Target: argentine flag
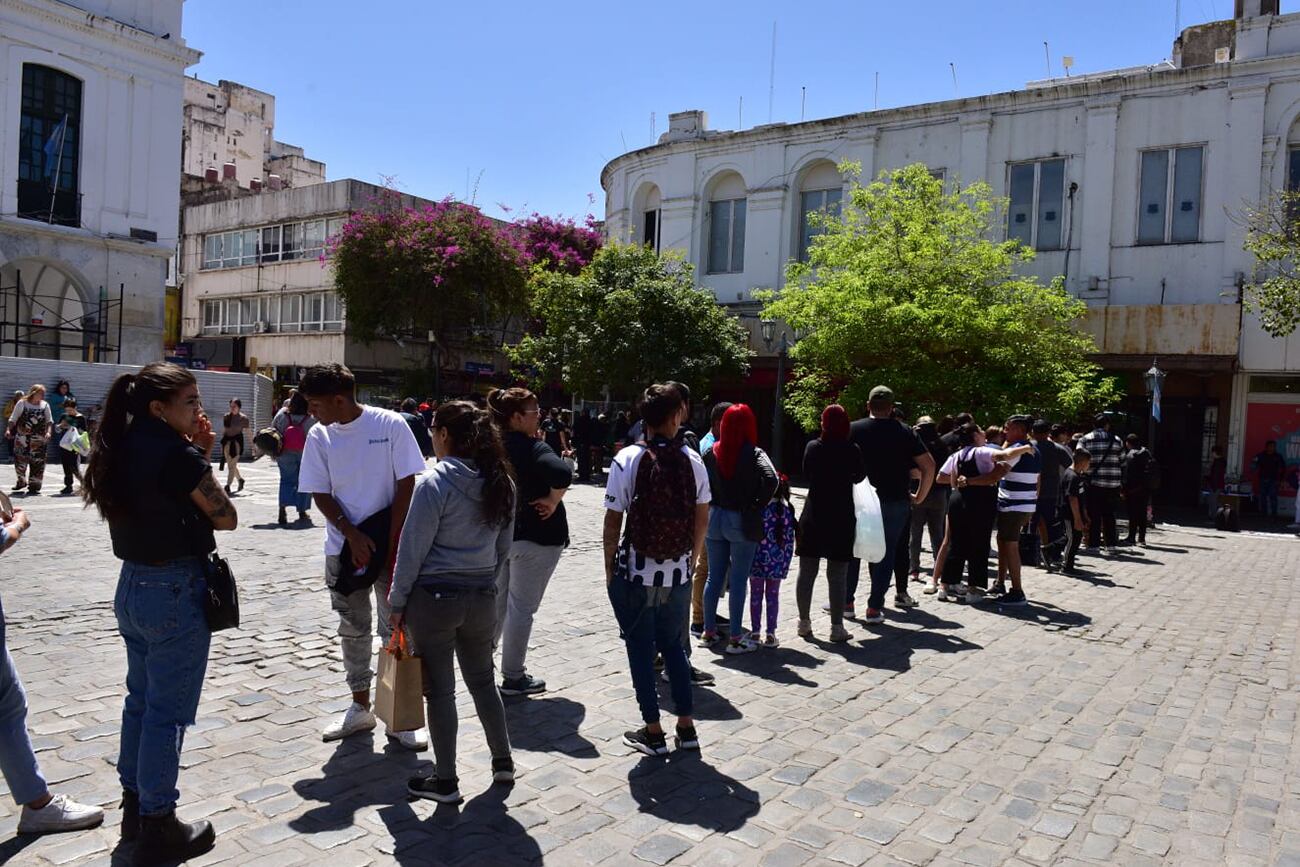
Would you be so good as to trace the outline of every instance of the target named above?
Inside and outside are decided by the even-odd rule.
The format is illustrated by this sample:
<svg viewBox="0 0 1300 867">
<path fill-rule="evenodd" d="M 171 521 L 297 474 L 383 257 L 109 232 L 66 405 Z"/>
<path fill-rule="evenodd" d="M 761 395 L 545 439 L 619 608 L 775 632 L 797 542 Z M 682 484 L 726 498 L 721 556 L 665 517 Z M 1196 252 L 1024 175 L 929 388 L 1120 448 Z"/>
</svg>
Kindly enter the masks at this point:
<svg viewBox="0 0 1300 867">
<path fill-rule="evenodd" d="M 62 120 L 52 131 L 43 147 L 44 159 L 44 177 L 47 183 L 57 183 L 57 174 L 61 167 L 62 151 L 66 136 L 69 119 L 66 113 Z"/>
</svg>

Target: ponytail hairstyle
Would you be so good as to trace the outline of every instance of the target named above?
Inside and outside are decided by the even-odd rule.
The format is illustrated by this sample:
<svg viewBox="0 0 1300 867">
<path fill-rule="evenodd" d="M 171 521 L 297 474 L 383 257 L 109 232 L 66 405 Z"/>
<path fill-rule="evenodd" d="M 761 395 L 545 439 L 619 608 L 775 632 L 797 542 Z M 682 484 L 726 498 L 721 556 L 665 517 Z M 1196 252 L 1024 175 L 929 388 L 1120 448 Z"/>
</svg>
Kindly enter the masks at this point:
<svg viewBox="0 0 1300 867">
<path fill-rule="evenodd" d="M 151 401 L 169 402 L 181 389 L 197 384 L 191 371 L 169 363 L 150 363 L 135 374 L 123 374 L 114 381 L 104 402 L 103 413 L 92 442 L 92 449 L 81 492 L 86 504 L 96 506 L 102 518 L 110 521 L 122 517 L 125 511 L 123 479 L 129 469 L 119 464 L 123 461 L 122 448 L 125 437 L 135 419 L 147 415 Z"/>
<path fill-rule="evenodd" d="M 527 411 L 530 404 L 538 403 L 538 397 L 530 390 L 520 387 L 514 387 L 505 389 L 494 389 L 487 397 L 487 405 L 491 413 L 492 420 L 503 434 L 511 430 L 510 423 L 515 414 Z"/>
<path fill-rule="evenodd" d="M 512 468 L 505 452 L 500 433 L 494 424 L 490 413 L 466 401 L 454 401 L 443 404 L 435 415 L 432 428 L 445 430 L 450 438 L 450 451 L 453 456 L 473 461 L 484 479 L 484 522 L 493 527 L 502 527 L 514 517 L 516 494 Z"/>
</svg>

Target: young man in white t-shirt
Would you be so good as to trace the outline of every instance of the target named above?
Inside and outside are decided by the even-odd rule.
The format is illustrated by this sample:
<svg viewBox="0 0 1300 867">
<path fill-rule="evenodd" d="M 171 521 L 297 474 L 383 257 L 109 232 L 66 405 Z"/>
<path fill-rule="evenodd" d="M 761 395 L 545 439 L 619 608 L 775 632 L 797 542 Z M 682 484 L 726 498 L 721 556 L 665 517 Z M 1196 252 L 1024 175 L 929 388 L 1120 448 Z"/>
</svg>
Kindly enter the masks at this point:
<svg viewBox="0 0 1300 867">
<path fill-rule="evenodd" d="M 672 385 L 654 385 L 646 390 L 642 411 L 646 426 L 646 442 L 622 448 L 611 463 L 606 491 L 603 536 L 608 594 L 625 642 L 634 688 L 645 725 L 624 735 L 624 744 L 650 756 L 668 753 L 665 734 L 660 723 L 654 664 L 656 649 L 663 657 L 677 716 L 676 736 L 679 749 L 700 748 L 692 717 L 693 703 L 691 670 L 685 647 L 691 596 L 692 563 L 698 560 L 707 530 L 711 496 L 706 469 L 698 453 L 676 437 L 685 411 L 681 395 Z M 661 499 L 656 491 L 638 490 L 638 475 L 643 483 L 652 476 L 640 473 L 645 461 L 661 461 L 655 472 L 673 482 L 663 487 L 673 495 Z M 636 550 L 636 539 L 649 539 L 646 546 L 658 545 L 680 551 L 660 560 Z M 648 514 L 646 504 L 668 499 L 674 512 Z M 627 545 L 621 545 L 624 514 L 629 514 Z"/>
<path fill-rule="evenodd" d="M 378 610 L 378 631 L 385 644 L 389 638 L 389 595 L 393 558 L 410 503 L 416 476 L 425 470 L 425 461 L 407 422 L 396 412 L 358 404 L 355 398 L 355 378 L 342 364 L 310 367 L 298 388 L 307 401 L 310 412 L 319 422 L 309 432 L 301 463 L 298 491 L 310 494 L 327 523 L 326 554 L 326 581 L 334 610 L 339 613 L 339 633 L 346 676 L 354 701 L 342 717 L 324 730 L 323 739 L 329 742 L 375 728 L 376 720 L 370 708 L 370 689 L 374 676 L 371 663 L 375 619 L 371 601 L 372 593 Z M 367 519 L 391 507 L 383 553 L 377 579 L 371 587 L 344 594 L 335 589 L 340 577 L 364 573 L 378 550 L 377 540 L 358 529 Z M 428 747 L 427 733 L 422 730 L 387 733 L 407 749 L 422 750 Z M 346 541 L 350 562 L 344 563 L 341 555 Z"/>
</svg>

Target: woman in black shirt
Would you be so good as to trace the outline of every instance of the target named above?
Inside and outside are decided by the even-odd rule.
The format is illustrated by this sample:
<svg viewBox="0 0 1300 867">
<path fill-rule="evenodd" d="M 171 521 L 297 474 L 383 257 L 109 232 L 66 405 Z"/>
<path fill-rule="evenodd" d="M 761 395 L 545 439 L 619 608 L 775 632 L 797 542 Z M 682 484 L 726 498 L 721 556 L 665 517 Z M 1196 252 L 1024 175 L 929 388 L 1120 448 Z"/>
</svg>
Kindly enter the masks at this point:
<svg viewBox="0 0 1300 867">
<path fill-rule="evenodd" d="M 541 410 L 536 395 L 523 387 L 493 390 L 487 401 L 495 423 L 502 434 L 505 448 L 515 473 L 518 492 L 513 541 L 506 567 L 499 572 L 495 642 L 501 644 L 502 695 L 521 695 L 545 692 L 545 681 L 527 674 L 525 661 L 533 620 L 565 546 L 569 543 L 567 519 L 562 500 L 572 482 L 572 471 L 551 446 L 537 438 Z"/>
<path fill-rule="evenodd" d="M 134 864 L 158 864 L 191 858 L 212 848 L 215 835 L 210 822 L 182 823 L 175 816 L 180 747 L 185 727 L 193 724 L 207 664 L 210 635 L 202 606 L 207 558 L 215 549 L 214 530 L 233 530 L 237 524 L 236 511 L 212 473 L 208 459 L 215 437 L 192 373 L 176 365 L 154 363 L 135 374 L 122 375 L 113 383 L 96 433 L 82 493 L 108 523 L 114 552 L 123 562 L 113 607 L 127 651 L 127 687 L 117 768 L 123 788 L 122 840 L 137 839 Z"/>
</svg>

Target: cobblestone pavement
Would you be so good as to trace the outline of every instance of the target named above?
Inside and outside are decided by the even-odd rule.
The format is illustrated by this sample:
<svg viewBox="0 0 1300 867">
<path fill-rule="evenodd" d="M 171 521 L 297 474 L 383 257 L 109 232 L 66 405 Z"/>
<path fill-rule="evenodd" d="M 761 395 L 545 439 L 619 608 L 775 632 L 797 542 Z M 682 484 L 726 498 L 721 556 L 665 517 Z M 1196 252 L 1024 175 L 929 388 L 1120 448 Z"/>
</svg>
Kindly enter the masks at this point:
<svg viewBox="0 0 1300 867">
<path fill-rule="evenodd" d="M 703 754 L 638 760 L 619 741 L 637 715 L 631 685 L 601 584 L 598 488 L 580 486 L 568 498 L 575 536 L 542 607 L 529 663 L 552 687 L 545 696 L 508 700 L 510 730 L 521 774 L 513 789 L 490 786 L 489 759 L 468 699 L 462 692 L 461 779 L 467 802 L 459 809 L 407 801 L 404 780 L 430 759 L 393 748 L 378 734 L 325 745 L 318 730 L 349 702 L 320 568 L 323 530 L 275 527 L 275 468 L 263 461 L 248 468 L 239 531 L 220 538 L 242 585 L 245 627 L 216 636 L 197 726 L 186 739 L 181 780 L 183 817 L 212 819 L 220 842 L 199 864 L 587 864 L 1021 864 L 1046 863 L 1300 865 L 1300 751 L 1296 739 L 1300 550 L 1297 539 L 1162 529 L 1140 556 L 1082 561 L 1090 571 L 1077 579 L 1027 569 L 1030 606 L 1016 613 L 939 603 L 929 596 L 911 613 L 891 609 L 881 627 L 852 624 L 852 643 L 827 644 L 828 621 L 818 610 L 812 642 L 794 637 L 793 580 L 784 589 L 780 648 L 735 658 L 695 650 L 695 662 L 717 674 L 717 686 L 697 696 Z M 55 789 L 112 808 L 104 829 L 43 839 L 15 837 L 17 813 L 6 797 L 0 809 L 0 863 L 108 864 L 117 843 L 115 756 L 125 660 L 109 607 L 118 570 L 103 526 L 72 499 L 44 495 L 25 502 L 35 522 L 31 535 L 0 560 L 9 645 L 30 694 L 29 723 L 44 771 Z"/>
</svg>

